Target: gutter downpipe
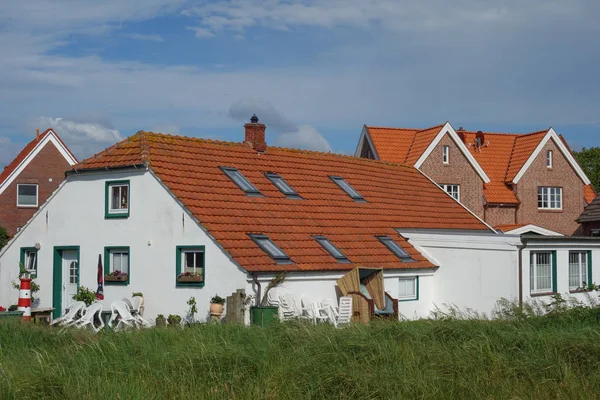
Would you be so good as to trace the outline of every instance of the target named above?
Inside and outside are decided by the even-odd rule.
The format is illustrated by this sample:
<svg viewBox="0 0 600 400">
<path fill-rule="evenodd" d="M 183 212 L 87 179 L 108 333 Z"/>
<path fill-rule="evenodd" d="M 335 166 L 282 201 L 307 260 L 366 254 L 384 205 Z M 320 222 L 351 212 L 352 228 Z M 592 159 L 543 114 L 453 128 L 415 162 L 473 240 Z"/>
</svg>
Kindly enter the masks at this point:
<svg viewBox="0 0 600 400">
<path fill-rule="evenodd" d="M 256 300 L 255 302 L 256 306 L 260 306 L 261 296 L 261 285 L 257 278 L 256 274 L 252 274 L 252 278 L 257 287 L 257 295 Z"/>
</svg>

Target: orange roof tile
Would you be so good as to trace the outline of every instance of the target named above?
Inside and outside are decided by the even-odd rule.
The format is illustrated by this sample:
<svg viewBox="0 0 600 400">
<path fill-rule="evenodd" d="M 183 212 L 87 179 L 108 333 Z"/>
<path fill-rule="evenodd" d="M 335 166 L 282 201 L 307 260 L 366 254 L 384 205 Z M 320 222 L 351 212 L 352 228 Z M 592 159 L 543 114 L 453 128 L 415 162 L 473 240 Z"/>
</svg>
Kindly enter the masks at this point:
<svg viewBox="0 0 600 400">
<path fill-rule="evenodd" d="M 265 153 L 259 153 L 240 143 L 223 142 L 145 132 L 140 132 L 135 135 L 74 167 L 78 172 L 88 169 L 126 167 L 145 163 L 233 258 L 247 271 L 314 270 L 345 270 L 360 266 L 387 268 L 430 268 L 434 266 L 397 233 L 393 228 L 422 228 L 484 230 L 490 229 L 461 206 L 414 168 L 354 157 L 307 151 L 268 147 Z M 296 263 L 288 265 L 277 264 L 248 237 L 248 233 L 267 234 Z M 237 167 L 265 197 L 248 197 L 220 170 L 219 166 Z M 417 261 L 410 263 L 402 262 L 377 240 L 375 235 L 390 235 Z M 265 172 L 278 172 L 302 197 L 301 201 L 287 198 L 264 176 Z M 350 260 L 351 264 L 340 264 L 314 240 L 313 235 L 326 235 Z M 368 202 L 354 202 L 330 179 L 331 175 L 343 176 Z"/>
<path fill-rule="evenodd" d="M 499 230 L 505 233 L 513 230 L 516 229 L 529 225 L 530 224 L 504 224 L 498 225 L 494 227 L 495 230 Z"/>
<path fill-rule="evenodd" d="M 512 182 L 547 133 L 547 130 L 521 135 L 515 135 L 515 144 L 512 152 L 505 179 L 506 182 Z"/>
<path fill-rule="evenodd" d="M 375 148 L 376 153 L 379 155 L 379 159 L 384 161 L 398 163 L 404 163 L 414 140 L 415 136 L 419 129 L 401 128 L 390 128 L 366 126 L 367 130 Z"/>
<path fill-rule="evenodd" d="M 596 192 L 591 184 L 584 186 L 584 196 L 585 200 L 588 205 L 592 203 L 592 202 L 596 197 L 597 196 Z"/>
<path fill-rule="evenodd" d="M 405 160 L 404 163 L 411 165 L 414 165 L 425 151 L 434 139 L 438 134 L 444 125 L 444 124 L 429 128 L 416 132 L 413 142 Z"/>
</svg>

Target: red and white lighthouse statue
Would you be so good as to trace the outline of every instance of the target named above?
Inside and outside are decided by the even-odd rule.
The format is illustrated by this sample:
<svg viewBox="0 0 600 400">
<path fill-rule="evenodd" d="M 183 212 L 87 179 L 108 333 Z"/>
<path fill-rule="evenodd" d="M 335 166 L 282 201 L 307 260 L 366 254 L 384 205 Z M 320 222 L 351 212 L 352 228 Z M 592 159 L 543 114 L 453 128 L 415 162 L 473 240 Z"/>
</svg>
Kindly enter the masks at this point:
<svg viewBox="0 0 600 400">
<path fill-rule="evenodd" d="M 20 278 L 20 286 L 18 304 L 18 311 L 23 311 L 22 320 L 29 321 L 31 320 L 31 278 Z"/>
</svg>

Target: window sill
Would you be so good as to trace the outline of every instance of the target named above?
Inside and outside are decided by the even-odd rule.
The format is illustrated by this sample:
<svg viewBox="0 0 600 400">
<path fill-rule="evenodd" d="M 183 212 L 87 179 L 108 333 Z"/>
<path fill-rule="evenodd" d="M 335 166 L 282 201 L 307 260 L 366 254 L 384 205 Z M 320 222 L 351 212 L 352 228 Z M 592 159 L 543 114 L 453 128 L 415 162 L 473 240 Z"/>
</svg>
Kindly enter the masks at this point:
<svg viewBox="0 0 600 400">
<path fill-rule="evenodd" d="M 129 285 L 129 281 L 104 281 L 104 286 L 127 286 Z"/>
<path fill-rule="evenodd" d="M 40 207 L 36 205 L 35 205 L 17 205 L 17 208 L 20 209 L 35 209 Z"/>
<path fill-rule="evenodd" d="M 122 214 L 105 214 L 105 219 L 125 219 L 129 218 L 129 213 L 126 213 Z"/>
<path fill-rule="evenodd" d="M 398 302 L 404 302 L 417 301 L 420 299 L 416 298 L 408 298 L 406 299 L 398 299 Z"/>
<path fill-rule="evenodd" d="M 548 209 L 538 208 L 538 211 L 541 213 L 562 213 L 565 211 L 562 209 Z"/>
<path fill-rule="evenodd" d="M 577 290 L 570 290 L 569 292 L 570 294 L 583 293 L 588 293 L 594 291 L 591 289 L 581 289 Z"/>
<path fill-rule="evenodd" d="M 536 297 L 551 296 L 559 294 L 556 292 L 543 292 L 541 293 L 530 293 L 530 296 L 532 297 Z"/>
<path fill-rule="evenodd" d="M 193 282 L 176 282 L 176 287 L 204 287 L 204 282 L 195 283 Z"/>
</svg>

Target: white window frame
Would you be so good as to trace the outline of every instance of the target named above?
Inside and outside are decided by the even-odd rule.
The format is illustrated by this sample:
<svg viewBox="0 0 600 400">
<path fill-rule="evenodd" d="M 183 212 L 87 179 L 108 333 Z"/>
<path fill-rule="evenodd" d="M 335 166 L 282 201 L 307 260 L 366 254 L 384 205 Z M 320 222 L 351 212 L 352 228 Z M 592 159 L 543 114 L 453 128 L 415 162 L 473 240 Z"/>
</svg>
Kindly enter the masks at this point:
<svg viewBox="0 0 600 400">
<path fill-rule="evenodd" d="M 128 214 L 130 207 L 130 184 L 126 183 L 117 183 L 113 184 L 108 184 L 108 194 L 109 198 L 108 199 L 109 204 L 108 211 L 109 214 Z M 121 191 L 123 187 L 127 187 L 127 208 L 114 208 L 113 199 L 113 189 L 118 187 L 121 188 L 119 195 L 119 199 L 121 199 Z"/>
<path fill-rule="evenodd" d="M 460 185 L 458 184 L 443 184 L 441 185 L 440 185 L 443 190 L 456 200 L 460 202 Z M 453 188 L 456 188 L 456 197 L 453 195 L 454 191 Z"/>
<path fill-rule="evenodd" d="M 187 254 L 194 254 L 194 262 L 193 271 L 188 271 L 195 274 L 199 274 L 204 278 L 204 271 L 205 267 L 204 263 L 206 259 L 205 258 L 204 250 L 198 249 L 181 249 L 181 264 L 180 268 L 181 273 L 189 272 L 186 270 Z M 202 257 L 203 262 L 201 267 L 196 267 L 196 263 L 197 257 Z"/>
<path fill-rule="evenodd" d="M 549 169 L 553 168 L 553 151 L 551 150 L 547 150 L 546 155 L 546 167 Z"/>
<path fill-rule="evenodd" d="M 538 186 L 538 209 L 543 210 L 562 210 L 562 204 L 563 192 L 562 187 Z M 554 206 L 552 206 L 553 202 L 552 199 L 554 195 Z"/>
<path fill-rule="evenodd" d="M 413 276 L 411 277 L 403 277 L 399 278 L 398 299 L 400 301 L 414 300 L 418 300 L 418 292 L 419 288 L 418 283 L 418 276 Z M 407 294 L 406 288 L 410 286 L 408 285 L 412 285 L 413 294 Z"/>
<path fill-rule="evenodd" d="M 553 282 L 554 278 L 553 273 L 553 261 L 554 253 L 551 251 L 536 251 L 530 253 L 530 291 L 532 294 L 547 293 L 553 293 Z M 540 288 L 538 285 L 539 278 L 538 274 L 540 266 L 549 267 L 550 274 L 549 275 L 549 287 L 544 287 Z M 538 264 L 538 257 L 536 257 L 540 255 L 548 255 L 548 264 Z"/>
<path fill-rule="evenodd" d="M 111 249 L 110 251 L 109 249 L 110 258 L 110 262 L 109 267 L 110 265 L 110 271 L 108 272 L 112 273 L 116 270 L 120 271 L 122 273 L 129 275 L 130 259 L 130 254 L 129 250 L 123 249 Z M 125 272 L 122 268 L 123 263 L 122 262 L 122 256 L 123 254 L 127 254 L 127 261 L 126 266 L 127 270 Z M 120 266 L 117 270 L 115 267 L 115 255 L 118 255 L 117 254 L 121 255 L 120 261 L 119 262 Z"/>
<path fill-rule="evenodd" d="M 588 276 L 589 268 L 589 251 L 569 251 L 569 290 L 572 291 L 579 290 L 584 286 L 583 282 L 589 286 L 590 282 L 590 277 Z M 577 284 L 572 286 L 571 280 L 576 275 Z M 571 256 L 576 256 L 576 260 L 574 262 Z"/>
<path fill-rule="evenodd" d="M 22 184 L 17 184 L 17 207 L 32 208 L 37 208 L 39 203 L 39 185 L 37 184 L 30 184 L 24 183 Z M 20 204 L 19 201 L 19 188 L 22 186 L 35 186 L 36 190 L 36 200 L 35 205 L 27 204 Z"/>
<path fill-rule="evenodd" d="M 24 266 L 26 270 L 30 273 L 36 274 L 37 276 L 37 251 L 35 250 L 24 250 Z M 31 265 L 32 263 L 33 268 L 29 268 L 30 263 Z M 31 263 L 30 261 L 33 256 L 33 260 Z"/>
<path fill-rule="evenodd" d="M 443 164 L 449 164 L 449 147 L 448 145 L 444 145 L 443 147 L 442 145 L 443 160 Z"/>
</svg>

